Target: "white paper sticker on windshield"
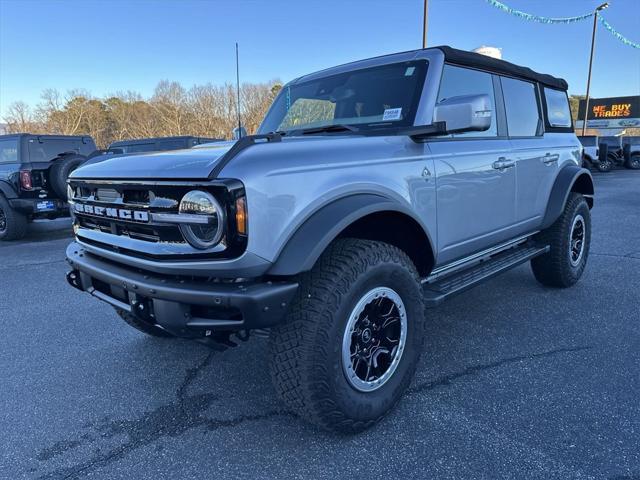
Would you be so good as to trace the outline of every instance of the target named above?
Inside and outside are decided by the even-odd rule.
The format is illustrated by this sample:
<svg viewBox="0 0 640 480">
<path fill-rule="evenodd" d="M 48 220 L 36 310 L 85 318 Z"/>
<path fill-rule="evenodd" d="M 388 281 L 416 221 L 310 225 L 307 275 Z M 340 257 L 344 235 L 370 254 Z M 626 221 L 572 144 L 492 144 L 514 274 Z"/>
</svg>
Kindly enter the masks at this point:
<svg viewBox="0 0 640 480">
<path fill-rule="evenodd" d="M 392 108 L 388 109 L 385 109 L 383 115 L 383 121 L 400 120 L 401 118 L 401 114 L 402 108 Z"/>
</svg>

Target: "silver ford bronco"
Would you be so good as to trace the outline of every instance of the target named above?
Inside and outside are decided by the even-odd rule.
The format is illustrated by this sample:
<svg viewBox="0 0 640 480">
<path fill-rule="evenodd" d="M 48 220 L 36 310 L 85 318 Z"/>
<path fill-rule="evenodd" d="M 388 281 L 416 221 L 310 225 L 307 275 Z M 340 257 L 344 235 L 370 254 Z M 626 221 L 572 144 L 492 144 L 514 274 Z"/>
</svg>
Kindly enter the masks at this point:
<svg viewBox="0 0 640 480">
<path fill-rule="evenodd" d="M 269 334 L 270 368 L 276 391 L 288 407 L 310 421 L 327 429 L 354 432 L 371 426 L 395 405 L 412 380 L 423 346 L 429 307 L 529 260 L 536 279 L 546 287 L 569 287 L 580 279 L 588 259 L 594 188 L 590 173 L 581 167 L 582 147 L 574 133 L 564 80 L 496 59 L 444 46 L 383 56 L 339 66 L 298 78 L 285 85 L 269 110 L 257 134 L 234 141 L 204 145 L 192 149 L 110 159 L 78 169 L 71 175 L 68 194 L 74 219 L 75 240 L 67 249 L 70 285 L 112 305 L 123 320 L 140 331 L 153 336 L 192 338 L 215 345 L 230 345 L 256 331 Z"/>
</svg>

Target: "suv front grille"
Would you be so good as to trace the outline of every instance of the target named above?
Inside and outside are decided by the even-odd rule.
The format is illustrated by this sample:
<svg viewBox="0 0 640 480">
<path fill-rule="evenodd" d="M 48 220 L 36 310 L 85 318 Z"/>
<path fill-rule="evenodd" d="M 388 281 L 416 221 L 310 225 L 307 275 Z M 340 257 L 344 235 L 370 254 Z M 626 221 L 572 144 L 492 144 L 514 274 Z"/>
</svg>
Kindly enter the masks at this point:
<svg viewBox="0 0 640 480">
<path fill-rule="evenodd" d="M 209 182 L 167 182 L 155 181 L 147 182 L 125 181 L 71 180 L 70 185 L 74 195 L 69 201 L 73 213 L 77 240 L 85 244 L 123 254 L 152 259 L 191 259 L 216 257 L 231 258 L 238 256 L 246 249 L 247 235 L 237 233 L 234 220 L 236 198 L 244 196 L 244 188 L 239 182 L 232 180 L 216 180 Z M 226 232 L 219 244 L 205 250 L 197 250 L 185 240 L 177 224 L 154 222 L 153 214 L 179 214 L 179 203 L 186 193 L 195 189 L 206 190 L 215 196 L 223 207 L 227 209 L 227 219 Z"/>
</svg>

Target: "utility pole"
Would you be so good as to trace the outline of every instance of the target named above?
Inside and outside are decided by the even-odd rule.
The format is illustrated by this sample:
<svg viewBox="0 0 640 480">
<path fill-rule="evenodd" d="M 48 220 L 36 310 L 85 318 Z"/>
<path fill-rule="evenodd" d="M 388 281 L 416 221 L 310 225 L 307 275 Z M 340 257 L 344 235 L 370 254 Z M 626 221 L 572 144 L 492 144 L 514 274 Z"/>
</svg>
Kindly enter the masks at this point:
<svg viewBox="0 0 640 480">
<path fill-rule="evenodd" d="M 585 107 L 582 131 L 582 136 L 585 136 L 586 132 L 588 115 L 589 108 L 590 90 L 590 86 L 595 43 L 596 30 L 599 12 L 600 11 L 607 8 L 610 5 L 606 2 L 597 7 L 594 12 L 594 17 L 592 34 L 590 55 L 588 75 L 586 95 Z"/>
<path fill-rule="evenodd" d="M 242 129 L 240 107 L 240 90 L 239 67 L 239 54 L 237 41 L 235 45 L 236 49 L 236 75 L 237 97 L 237 104 L 236 111 L 237 109 L 238 134 L 238 138 L 242 138 Z"/>
<path fill-rule="evenodd" d="M 428 0 L 424 0 L 423 17 L 423 26 L 422 45 L 422 49 L 426 48 L 427 42 L 427 38 L 428 16 Z"/>
</svg>

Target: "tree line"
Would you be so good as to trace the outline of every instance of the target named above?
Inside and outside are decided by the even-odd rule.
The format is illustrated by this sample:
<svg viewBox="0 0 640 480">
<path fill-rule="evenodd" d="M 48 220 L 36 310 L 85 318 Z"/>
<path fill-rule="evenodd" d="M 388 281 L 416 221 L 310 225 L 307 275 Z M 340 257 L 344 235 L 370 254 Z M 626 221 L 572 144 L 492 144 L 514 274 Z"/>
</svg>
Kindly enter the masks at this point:
<svg viewBox="0 0 640 480">
<path fill-rule="evenodd" d="M 211 84 L 197 85 L 187 89 L 179 83 L 165 80 L 158 83 L 151 96 L 145 99 L 140 93 L 130 91 L 98 98 L 82 90 L 72 90 L 63 95 L 58 90 L 48 89 L 42 92 L 41 100 L 34 108 L 21 101 L 11 104 L 4 119 L 8 133 L 60 134 L 65 135 L 91 135 L 99 148 L 105 148 L 114 141 L 136 138 L 188 135 L 218 138 L 230 138 L 231 132 L 237 125 L 237 88 L 232 84 L 216 85 Z M 256 132 L 264 115 L 282 86 L 278 80 L 264 83 L 243 83 L 240 88 L 240 113 L 243 125 L 249 133 Z"/>
</svg>

